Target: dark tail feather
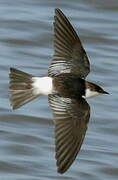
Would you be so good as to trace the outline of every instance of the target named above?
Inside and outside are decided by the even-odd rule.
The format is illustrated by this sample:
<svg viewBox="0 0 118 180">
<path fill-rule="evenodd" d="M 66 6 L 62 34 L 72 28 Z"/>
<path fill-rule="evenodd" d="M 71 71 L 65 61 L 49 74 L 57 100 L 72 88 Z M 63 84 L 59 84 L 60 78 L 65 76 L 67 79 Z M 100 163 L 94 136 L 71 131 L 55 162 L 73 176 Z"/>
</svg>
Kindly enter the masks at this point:
<svg viewBox="0 0 118 180">
<path fill-rule="evenodd" d="M 9 73 L 10 81 L 10 93 L 11 107 L 12 105 L 13 109 L 16 109 L 29 102 L 38 96 L 33 94 L 32 79 L 33 76 L 32 75 L 21 71 L 13 68 L 10 68 L 10 75 Z"/>
</svg>

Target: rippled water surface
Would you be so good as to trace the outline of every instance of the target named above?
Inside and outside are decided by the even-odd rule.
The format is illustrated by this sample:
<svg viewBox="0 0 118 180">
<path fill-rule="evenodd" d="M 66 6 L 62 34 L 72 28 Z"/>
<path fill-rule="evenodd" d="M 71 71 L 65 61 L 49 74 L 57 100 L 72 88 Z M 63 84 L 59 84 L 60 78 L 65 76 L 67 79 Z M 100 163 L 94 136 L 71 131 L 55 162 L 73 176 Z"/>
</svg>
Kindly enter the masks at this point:
<svg viewBox="0 0 118 180">
<path fill-rule="evenodd" d="M 97 0 L 93 1 L 89 0 L 84 1 L 82 0 L 65 0 L 61 1 L 51 0 L 0 0 L 0 103 L 0 180 L 66 180 L 114 180 L 118 179 L 118 91 L 118 0 Z M 33 74 L 39 76 L 45 75 L 53 53 L 53 24 L 54 8 L 61 8 L 79 33 L 79 35 L 89 57 L 91 64 L 91 72 L 87 79 L 98 83 L 108 91 L 111 95 L 98 97 L 88 100 L 92 110 L 91 114 L 91 118 L 85 140 L 80 152 L 76 160 L 66 174 L 60 176 L 56 171 L 56 166 L 54 146 L 54 125 L 52 119 L 52 115 L 46 97 L 41 97 L 13 112 L 10 106 L 8 94 L 8 75 L 10 67 L 14 67 Z"/>
</svg>

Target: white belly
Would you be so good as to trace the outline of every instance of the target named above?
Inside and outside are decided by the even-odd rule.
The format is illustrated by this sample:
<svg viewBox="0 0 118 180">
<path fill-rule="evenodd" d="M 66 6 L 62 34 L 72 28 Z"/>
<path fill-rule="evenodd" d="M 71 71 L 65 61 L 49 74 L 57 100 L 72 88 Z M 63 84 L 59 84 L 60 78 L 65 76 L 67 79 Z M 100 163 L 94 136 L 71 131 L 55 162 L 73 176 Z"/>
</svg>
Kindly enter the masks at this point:
<svg viewBox="0 0 118 180">
<path fill-rule="evenodd" d="M 32 82 L 33 94 L 36 95 L 45 95 L 52 94 L 53 90 L 52 79 L 51 77 L 34 77 L 32 78 L 33 84 Z"/>
</svg>

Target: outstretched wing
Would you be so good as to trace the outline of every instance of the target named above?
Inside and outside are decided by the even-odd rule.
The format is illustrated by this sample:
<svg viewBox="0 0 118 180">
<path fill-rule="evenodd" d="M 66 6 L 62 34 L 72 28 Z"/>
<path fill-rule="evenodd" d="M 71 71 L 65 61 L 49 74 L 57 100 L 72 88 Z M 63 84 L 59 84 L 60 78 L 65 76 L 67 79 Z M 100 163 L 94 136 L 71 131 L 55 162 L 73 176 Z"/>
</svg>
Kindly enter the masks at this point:
<svg viewBox="0 0 118 180">
<path fill-rule="evenodd" d="M 82 143 L 84 139 L 87 128 L 88 120 L 89 122 L 90 112 L 90 108 L 88 104 L 85 99 L 81 98 L 80 100 L 71 99 L 67 98 L 64 98 L 58 95 L 49 95 L 49 103 L 54 115 L 55 129 L 55 137 L 56 151 L 56 155 L 58 170 L 59 173 L 63 173 L 70 167 L 77 155 L 81 147 Z"/>
<path fill-rule="evenodd" d="M 85 78 L 88 74 L 90 71 L 90 66 L 88 58 L 84 49 L 77 34 L 72 26 L 66 17 L 62 12 L 60 9 L 55 9 L 54 26 L 54 55 L 50 66 L 48 71 L 48 75 L 53 77 L 54 76 L 61 73 L 72 73 L 78 75 L 78 77 L 83 78 Z"/>
</svg>

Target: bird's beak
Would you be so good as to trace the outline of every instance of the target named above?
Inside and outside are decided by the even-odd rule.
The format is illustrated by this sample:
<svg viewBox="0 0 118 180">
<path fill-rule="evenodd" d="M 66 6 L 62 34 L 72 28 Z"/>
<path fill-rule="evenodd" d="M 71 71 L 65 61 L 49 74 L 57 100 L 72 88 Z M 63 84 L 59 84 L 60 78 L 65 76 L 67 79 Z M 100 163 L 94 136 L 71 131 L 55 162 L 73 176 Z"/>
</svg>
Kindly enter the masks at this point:
<svg viewBox="0 0 118 180">
<path fill-rule="evenodd" d="M 104 91 L 103 90 L 103 94 L 110 94 L 108 92 Z"/>
</svg>

